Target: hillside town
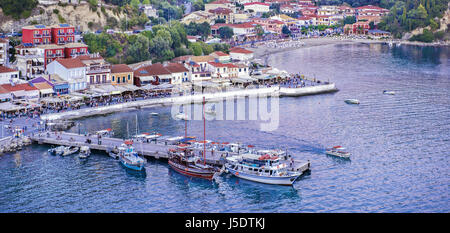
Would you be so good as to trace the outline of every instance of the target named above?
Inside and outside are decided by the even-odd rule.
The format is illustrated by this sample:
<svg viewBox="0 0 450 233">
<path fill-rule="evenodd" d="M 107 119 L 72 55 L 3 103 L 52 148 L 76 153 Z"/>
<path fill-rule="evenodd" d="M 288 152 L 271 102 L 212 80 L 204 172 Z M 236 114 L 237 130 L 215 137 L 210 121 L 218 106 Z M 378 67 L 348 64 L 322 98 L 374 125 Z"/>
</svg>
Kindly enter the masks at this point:
<svg viewBox="0 0 450 233">
<path fill-rule="evenodd" d="M 190 44 L 200 40 L 206 43 L 225 43 L 231 47 L 227 52 L 215 51 L 209 54 L 180 56 L 168 61 L 153 63 L 149 60 L 133 64 L 112 64 L 98 53 L 93 52 L 83 40 L 83 33 L 77 30 L 78 26 L 65 23 L 50 25 L 39 24 L 24 26 L 20 33 L 21 43 L 14 47 L 15 62 L 9 62 L 10 45 L 7 34 L 0 37 L 0 87 L 1 103 L 0 110 L 4 113 L 14 113 L 50 104 L 77 102 L 98 97 L 115 96 L 121 99 L 154 96 L 185 90 L 193 90 L 195 86 L 203 88 L 218 88 L 231 86 L 240 88 L 258 84 L 270 85 L 277 82 L 282 75 L 286 79 L 286 72 L 278 73 L 262 62 L 255 62 L 253 49 L 261 42 L 267 43 L 298 42 L 303 38 L 310 38 L 333 35 L 361 35 L 376 38 L 389 38 L 391 33 L 377 29 L 377 25 L 390 10 L 370 5 L 353 8 L 346 5 L 326 5 L 316 6 L 314 2 L 309 0 L 267 0 L 263 2 L 254 0 L 217 0 L 204 4 L 204 10 L 193 11 L 183 16 L 180 22 L 186 25 L 193 23 L 200 24 L 209 23 L 211 31 L 207 37 L 187 35 Z M 139 4 L 140 9 L 149 17 L 154 17 L 157 11 L 150 5 Z M 107 33 L 140 33 L 151 28 L 126 32 L 120 32 L 109 29 Z M 222 36 L 222 28 L 230 28 L 232 36 L 226 37 Z M 342 27 L 342 21 L 350 17 L 355 21 Z M 87 4 L 82 1 L 69 1 L 69 4 Z M 265 14 L 279 12 L 269 17 Z M 51 5 L 51 1 L 41 1 Z"/>
</svg>

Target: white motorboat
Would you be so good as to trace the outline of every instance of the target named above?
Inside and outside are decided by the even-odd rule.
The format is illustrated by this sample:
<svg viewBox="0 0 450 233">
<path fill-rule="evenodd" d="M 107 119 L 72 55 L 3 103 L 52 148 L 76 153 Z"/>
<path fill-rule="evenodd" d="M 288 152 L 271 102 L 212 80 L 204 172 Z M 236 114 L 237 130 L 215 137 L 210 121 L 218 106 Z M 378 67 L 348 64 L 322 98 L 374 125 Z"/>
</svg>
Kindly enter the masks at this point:
<svg viewBox="0 0 450 233">
<path fill-rule="evenodd" d="M 48 152 L 52 155 L 62 155 L 64 151 L 65 146 L 57 146 L 59 147 L 49 149 Z"/>
<path fill-rule="evenodd" d="M 292 185 L 301 174 L 301 173 L 294 171 L 289 170 L 287 165 L 280 162 L 280 157 L 276 156 L 272 156 L 267 154 L 263 155 L 249 154 L 244 154 L 242 155 L 237 155 L 226 158 L 227 162 L 225 165 L 226 170 L 235 176 L 244 179 L 267 184 L 288 185 Z"/>
<path fill-rule="evenodd" d="M 395 91 L 389 91 L 385 90 L 384 89 L 383 94 L 394 95 L 395 95 Z"/>
<path fill-rule="evenodd" d="M 344 101 L 348 104 L 360 104 L 360 101 L 356 99 L 347 99 Z"/>
<path fill-rule="evenodd" d="M 179 113 L 175 115 L 175 118 L 179 120 L 189 120 L 187 114 L 183 113 Z"/>
<path fill-rule="evenodd" d="M 80 148 L 73 146 L 69 146 L 71 147 L 65 147 L 62 154 L 60 155 L 62 156 L 66 156 L 76 153 L 79 149 Z"/>
<path fill-rule="evenodd" d="M 85 159 L 89 157 L 91 153 L 90 148 L 87 146 L 84 146 L 80 147 L 80 149 L 79 156 L 77 156 L 81 159 Z"/>
<path fill-rule="evenodd" d="M 152 111 L 151 116 L 158 116 L 159 114 L 160 113 L 153 112 Z"/>
<path fill-rule="evenodd" d="M 327 155 L 335 156 L 343 158 L 350 158 L 351 153 L 345 151 L 344 152 L 345 148 L 341 146 L 334 146 L 334 147 L 327 149 L 326 152 Z"/>
</svg>

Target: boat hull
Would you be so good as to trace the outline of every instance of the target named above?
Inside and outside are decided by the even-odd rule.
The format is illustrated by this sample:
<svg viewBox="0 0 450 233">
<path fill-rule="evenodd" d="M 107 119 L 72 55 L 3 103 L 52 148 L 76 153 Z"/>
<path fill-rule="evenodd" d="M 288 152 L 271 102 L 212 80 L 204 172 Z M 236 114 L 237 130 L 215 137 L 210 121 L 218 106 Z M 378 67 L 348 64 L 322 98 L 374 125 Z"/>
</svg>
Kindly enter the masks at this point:
<svg viewBox="0 0 450 233">
<path fill-rule="evenodd" d="M 300 175 L 301 174 L 289 176 L 276 177 L 274 176 L 262 176 L 256 175 L 240 172 L 234 169 L 232 169 L 228 166 L 226 166 L 227 170 L 233 175 L 239 178 L 261 183 L 277 185 L 284 185 L 291 186 Z"/>
<path fill-rule="evenodd" d="M 137 165 L 130 164 L 122 160 L 120 160 L 120 163 L 125 167 L 132 170 L 138 171 L 142 171 L 144 169 L 144 165 L 143 164 Z"/>
<path fill-rule="evenodd" d="M 326 154 L 332 156 L 343 158 L 347 158 L 346 159 L 350 158 L 350 155 L 348 154 L 342 154 L 329 151 L 326 151 Z"/>
<path fill-rule="evenodd" d="M 195 172 L 191 170 L 190 170 L 183 166 L 173 162 L 169 160 L 169 164 L 171 168 L 172 168 L 179 173 L 183 174 L 184 175 L 200 178 L 211 180 L 213 179 L 215 172 Z"/>
</svg>

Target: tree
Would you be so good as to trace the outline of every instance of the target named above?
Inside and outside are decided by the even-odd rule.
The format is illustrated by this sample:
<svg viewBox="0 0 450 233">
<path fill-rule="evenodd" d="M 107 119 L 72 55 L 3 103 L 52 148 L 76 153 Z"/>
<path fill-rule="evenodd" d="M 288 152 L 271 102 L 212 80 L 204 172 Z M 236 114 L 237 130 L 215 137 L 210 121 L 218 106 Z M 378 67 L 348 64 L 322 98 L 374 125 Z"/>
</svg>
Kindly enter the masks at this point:
<svg viewBox="0 0 450 233">
<path fill-rule="evenodd" d="M 258 23 L 255 27 L 255 31 L 258 37 L 262 37 L 264 35 L 264 31 L 263 27 L 259 24 Z"/>
<path fill-rule="evenodd" d="M 218 33 L 219 31 L 220 38 L 224 39 L 228 39 L 232 38 L 234 34 L 233 29 L 227 26 L 219 28 Z"/>
<path fill-rule="evenodd" d="M 344 25 L 349 24 L 357 23 L 356 22 L 356 17 L 354 16 L 347 16 L 346 18 L 345 16 L 343 23 Z"/>
<path fill-rule="evenodd" d="M 31 14 L 32 9 L 33 9 L 38 5 L 38 1 L 36 0 L 0 0 L 0 8 L 2 8 L 4 14 L 12 17 L 17 20 L 21 18 L 28 18 Z"/>
<path fill-rule="evenodd" d="M 285 24 L 282 29 L 282 33 L 286 35 L 291 35 L 291 31 L 289 29 Z"/>
<path fill-rule="evenodd" d="M 193 4 L 194 11 L 198 11 L 206 9 L 205 8 L 205 6 L 203 0 L 196 0 Z"/>
<path fill-rule="evenodd" d="M 191 42 L 190 47 L 192 50 L 194 55 L 197 56 L 201 56 L 202 54 L 202 49 L 201 45 L 197 42 L 193 43 L 192 44 Z"/>
<path fill-rule="evenodd" d="M 131 0 L 130 5 L 136 9 L 140 8 L 139 7 L 140 1 L 138 0 Z"/>
</svg>

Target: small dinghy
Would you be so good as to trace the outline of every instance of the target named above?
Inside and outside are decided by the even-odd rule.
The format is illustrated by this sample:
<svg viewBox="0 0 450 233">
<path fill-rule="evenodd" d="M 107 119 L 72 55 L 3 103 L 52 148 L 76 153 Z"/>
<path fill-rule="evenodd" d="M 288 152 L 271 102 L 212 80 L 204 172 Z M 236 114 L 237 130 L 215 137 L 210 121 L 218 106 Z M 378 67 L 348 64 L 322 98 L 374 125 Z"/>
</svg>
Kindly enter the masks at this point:
<svg viewBox="0 0 450 233">
<path fill-rule="evenodd" d="M 384 89 L 383 94 L 391 95 L 395 95 L 395 92 L 393 91 L 389 91 L 385 90 Z"/>
<path fill-rule="evenodd" d="M 347 99 L 344 101 L 348 104 L 360 104 L 360 101 L 356 99 Z"/>
</svg>

